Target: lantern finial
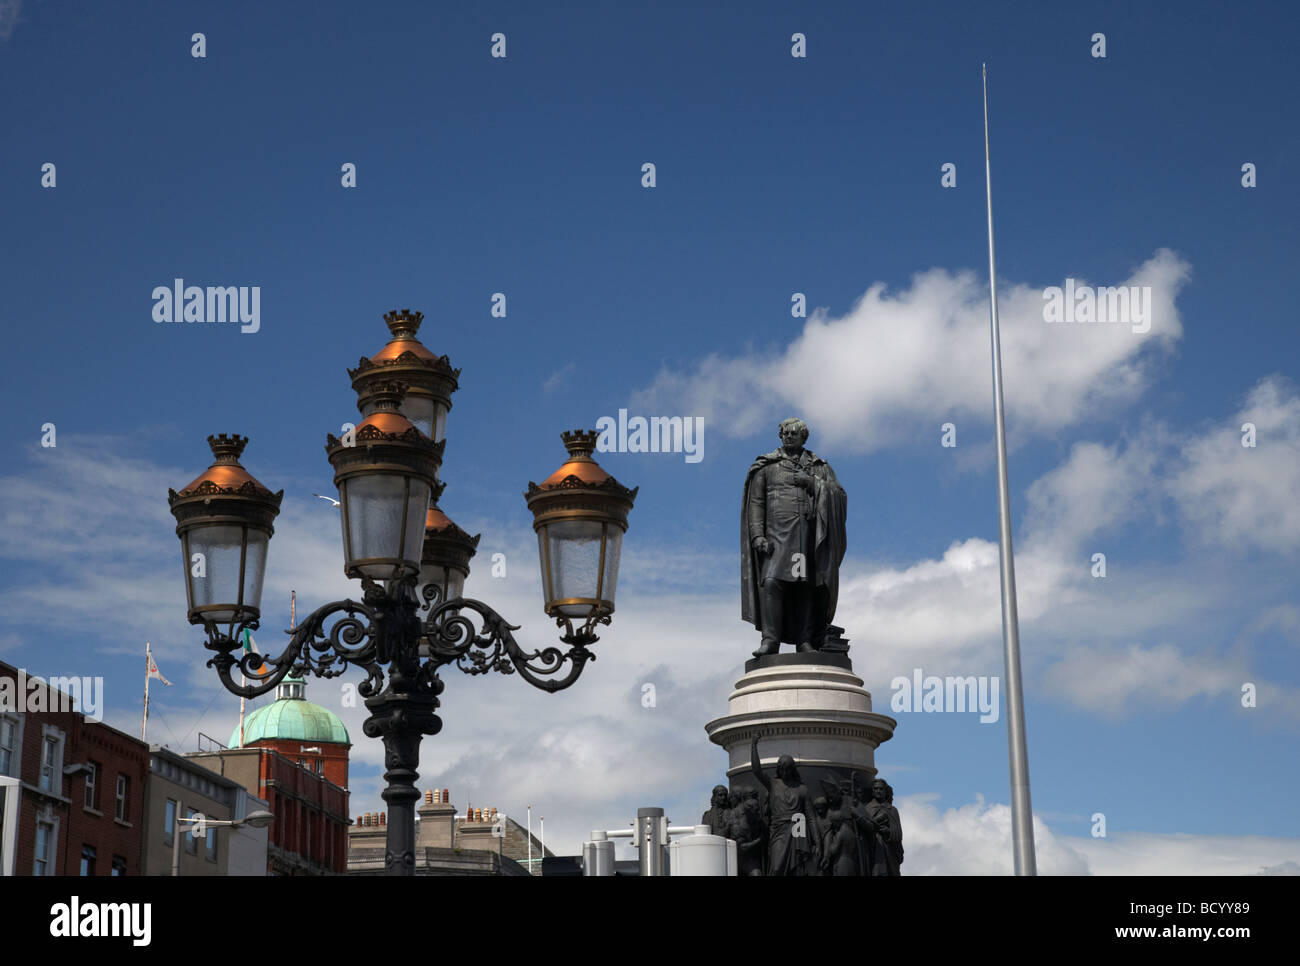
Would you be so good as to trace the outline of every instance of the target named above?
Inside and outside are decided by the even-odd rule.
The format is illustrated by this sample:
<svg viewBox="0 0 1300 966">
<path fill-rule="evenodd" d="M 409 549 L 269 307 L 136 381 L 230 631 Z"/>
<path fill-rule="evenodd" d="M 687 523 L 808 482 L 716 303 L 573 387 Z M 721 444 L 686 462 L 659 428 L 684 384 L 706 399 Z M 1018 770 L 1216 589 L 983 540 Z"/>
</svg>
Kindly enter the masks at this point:
<svg viewBox="0 0 1300 966">
<path fill-rule="evenodd" d="M 589 460 L 595 449 L 599 434 L 594 430 L 587 431 L 576 429 L 562 433 L 562 439 L 572 460 Z"/>
<path fill-rule="evenodd" d="M 385 313 L 384 318 L 393 338 L 397 340 L 411 340 L 415 338 L 424 316 L 421 312 L 412 312 L 409 308 Z"/>
<path fill-rule="evenodd" d="M 247 437 L 236 434 L 224 434 L 208 435 L 207 441 L 218 464 L 236 464 L 249 440 Z"/>
</svg>

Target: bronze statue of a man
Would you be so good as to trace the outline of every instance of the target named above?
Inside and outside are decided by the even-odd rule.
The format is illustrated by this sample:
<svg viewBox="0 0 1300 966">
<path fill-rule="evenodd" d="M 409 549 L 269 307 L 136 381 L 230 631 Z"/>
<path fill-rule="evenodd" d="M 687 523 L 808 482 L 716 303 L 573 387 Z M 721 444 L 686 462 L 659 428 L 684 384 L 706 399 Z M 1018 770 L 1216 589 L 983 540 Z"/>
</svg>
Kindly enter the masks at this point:
<svg viewBox="0 0 1300 966">
<path fill-rule="evenodd" d="M 901 876 L 900 866 L 903 860 L 902 830 L 898 810 L 893 804 L 893 789 L 885 780 L 878 778 L 872 783 L 871 798 L 859 812 L 864 828 L 873 838 L 871 876 Z"/>
<path fill-rule="evenodd" d="M 810 874 L 813 861 L 813 841 L 820 841 L 820 833 L 807 789 L 802 783 L 793 756 L 780 755 L 775 771 L 775 779 L 769 779 L 762 770 L 758 747 L 759 737 L 754 735 L 751 745 L 751 772 L 767 792 L 768 846 L 767 876 L 804 876 Z"/>
<path fill-rule="evenodd" d="M 802 420 L 790 417 L 778 426 L 782 447 L 758 458 L 749 469 L 743 491 L 741 534 L 742 619 L 757 626 L 763 636 L 755 657 L 778 653 L 781 642 L 793 644 L 800 653 L 821 650 L 837 605 L 839 568 L 846 550 L 846 494 L 828 463 L 804 448 L 810 432 Z"/>
<path fill-rule="evenodd" d="M 703 813 L 700 824 L 708 826 L 711 834 L 725 837 L 729 837 L 731 818 L 731 811 L 737 803 L 733 803 L 727 785 L 718 785 L 713 788 L 709 809 Z"/>
</svg>

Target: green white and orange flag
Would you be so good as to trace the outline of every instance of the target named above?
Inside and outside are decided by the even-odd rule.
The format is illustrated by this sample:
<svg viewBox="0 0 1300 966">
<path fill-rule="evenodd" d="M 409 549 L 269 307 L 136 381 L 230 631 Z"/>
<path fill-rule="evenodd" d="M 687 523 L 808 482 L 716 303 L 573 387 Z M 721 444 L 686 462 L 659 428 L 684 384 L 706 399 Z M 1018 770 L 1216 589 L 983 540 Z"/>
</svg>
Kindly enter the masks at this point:
<svg viewBox="0 0 1300 966">
<path fill-rule="evenodd" d="M 255 654 L 260 658 L 262 657 L 260 650 L 257 646 L 248 628 L 244 628 L 244 636 L 243 649 L 246 654 Z M 263 660 L 259 667 L 250 673 L 256 678 L 262 678 L 268 676 L 270 672 L 270 666 Z"/>
</svg>

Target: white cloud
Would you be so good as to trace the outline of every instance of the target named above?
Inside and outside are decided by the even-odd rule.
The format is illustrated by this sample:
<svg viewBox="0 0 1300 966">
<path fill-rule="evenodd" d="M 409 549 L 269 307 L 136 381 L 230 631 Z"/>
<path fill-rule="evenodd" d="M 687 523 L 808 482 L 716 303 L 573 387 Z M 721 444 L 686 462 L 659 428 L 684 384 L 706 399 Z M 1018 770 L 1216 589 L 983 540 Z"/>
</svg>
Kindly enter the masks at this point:
<svg viewBox="0 0 1300 966">
<path fill-rule="evenodd" d="M 1297 874 L 1300 870 L 1300 839 L 1243 835 L 1202 835 L 1120 832 L 1101 839 L 1058 835 L 1036 814 L 1034 824 L 1037 867 L 1039 875 L 1218 875 Z M 1010 875 L 1013 871 L 1011 840 L 1011 815 L 1009 805 L 985 802 L 978 794 L 975 802 L 941 811 L 930 803 L 933 796 L 913 795 L 898 800 L 905 853 L 902 869 L 905 875 Z"/>
<path fill-rule="evenodd" d="M 818 440 L 868 452 L 923 429 L 933 432 L 948 419 L 986 424 L 991 418 L 987 290 L 984 281 L 968 270 L 954 273 L 938 268 L 914 275 L 910 287 L 890 295 L 882 282 L 872 285 L 847 315 L 833 319 L 823 309 L 812 312 L 799 336 L 783 348 L 731 357 L 713 354 L 685 373 L 662 370 L 649 387 L 633 396 L 634 408 L 664 408 L 702 416 L 720 433 L 746 436 L 795 411 L 809 421 Z M 1152 377 L 1152 363 L 1176 344 L 1183 331 L 1175 300 L 1190 273 L 1188 263 L 1162 248 L 1119 284 L 1151 287 L 1151 330 L 1137 335 L 1130 325 L 1047 324 L 1043 319 L 1043 287 L 1004 283 L 999 296 L 1008 419 L 1017 432 L 1050 433 L 1140 396 Z"/>
<path fill-rule="evenodd" d="M 1022 528 L 1027 546 L 1037 551 L 1050 550 L 1063 556 L 1075 555 L 1089 538 L 1114 531 L 1119 525 L 1139 516 L 1151 516 L 1151 507 L 1159 505 L 1157 467 L 1161 454 L 1166 447 L 1160 427 L 1151 426 L 1122 445 L 1106 446 L 1092 441 L 1075 444 L 1064 462 L 1036 480 L 1027 488 L 1028 505 Z"/>
<path fill-rule="evenodd" d="M 1236 704 L 1243 681 L 1259 684 L 1260 701 L 1292 720 L 1300 706 L 1295 688 L 1259 682 L 1248 648 L 1200 638 L 1199 617 L 1230 607 L 1263 606 L 1266 615 L 1244 621 L 1256 631 L 1274 629 L 1292 637 L 1300 624 L 1291 605 L 1246 598 L 1269 587 L 1241 566 L 1225 574 L 1217 557 L 1194 552 L 1173 564 L 1153 564 L 1109 555 L 1107 579 L 1092 578 L 1092 552 L 1106 549 L 1112 536 L 1127 537 L 1132 526 L 1156 533 L 1162 523 L 1179 523 L 1189 543 L 1291 553 L 1300 543 L 1300 395 L 1276 379 L 1264 379 L 1251 391 L 1247 404 L 1226 426 L 1180 435 L 1155 422 L 1145 422 L 1117 444 L 1077 443 L 1062 463 L 1027 486 L 1027 508 L 1016 545 L 1018 603 L 1027 674 L 1080 708 L 1118 715 L 1135 702 L 1171 707 L 1199 698 Z M 916 666 L 937 674 L 997 673 L 1002 661 L 998 546 L 990 540 L 971 538 L 953 543 L 940 557 L 847 573 L 842 580 L 838 619 L 850 638 L 868 638 L 874 661 L 867 673 L 875 687 Z M 1268 450 L 1241 448 L 1238 426 L 1253 417 Z M 1165 519 L 1164 506 L 1180 508 Z"/>
<path fill-rule="evenodd" d="M 1189 654 L 1170 644 L 1163 643 L 1148 647 L 1137 644 L 1095 647 L 1076 644 L 1059 660 L 1045 670 L 1043 683 L 1078 707 L 1117 715 L 1135 707 L 1148 711 L 1154 706 L 1174 707 L 1197 697 L 1216 699 L 1237 695 L 1242 683 L 1250 678 L 1245 661 L 1239 658 L 1223 658 Z"/>
<path fill-rule="evenodd" d="M 979 795 L 973 803 L 941 811 L 928 801 L 934 796 L 912 795 L 897 800 L 903 832 L 904 859 L 902 870 L 905 875 L 970 875 L 1013 874 L 1010 807 L 1002 804 L 988 803 Z M 1061 841 L 1042 820 L 1035 817 L 1034 830 L 1038 873 L 1045 875 L 1081 875 L 1089 872 L 1086 859 Z"/>
<path fill-rule="evenodd" d="M 1102 839 L 1083 838 L 1066 840 L 1071 847 L 1085 856 L 1094 875 L 1186 875 L 1190 876 L 1279 874 L 1292 875 L 1300 871 L 1300 839 L 1243 835 L 1201 835 L 1121 832 Z"/>
<path fill-rule="evenodd" d="M 550 375 L 542 384 L 543 392 L 551 393 L 563 387 L 577 371 L 577 365 L 576 361 L 570 361 Z"/>
<path fill-rule="evenodd" d="M 1239 412 L 1204 435 L 1187 439 L 1182 450 L 1183 466 L 1170 483 L 1170 490 L 1188 521 L 1196 528 L 1202 541 L 1236 550 L 1256 549 L 1293 555 L 1300 547 L 1300 416 L 1300 395 L 1293 385 L 1279 377 L 1270 377 L 1255 385 Z M 1242 425 L 1248 421 L 1256 426 L 1256 446 L 1242 446 Z"/>
<path fill-rule="evenodd" d="M 7 41 L 11 36 L 21 14 L 22 0 L 0 0 L 0 41 Z"/>
</svg>

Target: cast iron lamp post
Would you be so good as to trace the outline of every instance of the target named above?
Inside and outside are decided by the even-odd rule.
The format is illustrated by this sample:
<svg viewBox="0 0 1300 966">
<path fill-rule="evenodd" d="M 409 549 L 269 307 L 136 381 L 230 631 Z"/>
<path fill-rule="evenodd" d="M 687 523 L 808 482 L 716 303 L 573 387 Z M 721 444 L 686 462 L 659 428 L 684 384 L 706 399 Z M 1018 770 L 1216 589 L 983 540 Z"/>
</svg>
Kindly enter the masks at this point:
<svg viewBox="0 0 1300 966">
<path fill-rule="evenodd" d="M 240 650 L 244 629 L 257 629 L 267 550 L 283 492 L 271 493 L 237 462 L 248 439 L 233 435 L 208 436 L 215 462 L 191 484 L 168 495 L 183 550 L 190 623 L 204 627 L 213 665 L 227 690 L 248 699 L 269 692 L 289 673 L 335 678 L 353 664 L 367 673 L 358 690 L 371 714 L 362 725 L 367 736 L 384 740 L 388 811 L 385 869 L 389 875 L 414 875 L 414 812 L 420 740 L 442 728 L 436 712 L 444 685 L 437 671 L 450 663 L 469 674 L 517 672 L 533 686 L 553 693 L 574 684 L 593 654 L 596 626 L 611 624 L 622 538 L 637 490 L 623 487 L 591 458 L 597 434 L 578 430 L 562 434 L 570 458 L 541 484 L 530 483 L 526 498 L 537 531 L 546 612 L 563 631 L 559 646 L 526 651 L 511 634 L 517 629 L 484 602 L 460 596 L 476 542 L 436 510 L 446 413 L 459 371 L 414 341 L 419 315 L 405 311 L 384 316 L 395 337 L 384 350 L 352 373 L 364 419 L 342 439 L 327 435 L 326 450 L 339 492 L 346 575 L 362 580 L 363 599 L 328 602 L 298 623 L 281 655 L 270 657 Z M 429 383 L 413 402 L 408 383 L 392 377 L 412 375 Z M 247 686 L 235 682 L 234 671 L 250 676 L 265 667 L 266 673 Z M 424 423 L 440 436 L 435 442 L 420 426 Z"/>
</svg>

